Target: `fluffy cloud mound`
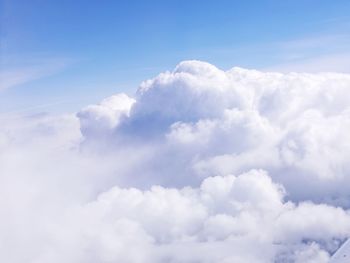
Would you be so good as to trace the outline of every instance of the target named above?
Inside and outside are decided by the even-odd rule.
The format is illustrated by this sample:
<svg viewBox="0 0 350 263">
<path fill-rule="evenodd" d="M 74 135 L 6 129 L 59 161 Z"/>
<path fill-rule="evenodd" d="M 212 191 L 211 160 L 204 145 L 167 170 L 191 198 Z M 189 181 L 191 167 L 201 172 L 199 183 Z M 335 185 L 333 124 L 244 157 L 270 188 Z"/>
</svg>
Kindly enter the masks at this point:
<svg viewBox="0 0 350 263">
<path fill-rule="evenodd" d="M 153 174 L 162 171 L 151 181 L 172 186 L 177 184 L 182 186 L 207 176 L 233 174 L 241 173 L 251 169 L 266 169 L 275 181 L 283 184 L 292 200 L 300 201 L 305 199 L 349 206 L 350 178 L 349 174 L 350 138 L 350 97 L 346 95 L 350 88 L 350 75 L 332 73 L 312 74 L 290 73 L 288 74 L 270 73 L 234 68 L 225 72 L 207 63 L 196 61 L 186 61 L 181 63 L 171 72 L 162 73 L 155 78 L 142 83 L 136 95 L 136 102 L 132 105 L 128 118 L 123 118 L 118 125 L 111 127 L 112 141 L 127 141 L 129 146 L 131 142 L 146 151 L 149 156 L 147 171 L 154 169 Z M 95 119 L 82 118 L 83 133 L 86 137 L 91 130 L 84 128 L 85 123 L 94 124 Z M 118 113 L 120 109 L 114 110 L 111 104 L 107 115 Z M 170 166 L 181 166 L 182 168 L 166 169 Z M 100 110 L 93 114 L 101 114 Z M 92 106 L 90 112 L 95 112 Z"/>
<path fill-rule="evenodd" d="M 197 61 L 184 61 L 174 69 L 142 83 L 133 98 L 123 94 L 117 94 L 95 105 L 88 106 L 76 114 L 60 116 L 46 115 L 26 116 L 4 119 L 0 132 L 0 232 L 0 262 L 124 262 L 128 263 L 167 262 L 181 263 L 204 262 L 210 263 L 225 262 L 328 262 L 330 256 L 350 234 L 350 159 L 350 97 L 345 95 L 350 91 L 350 75 L 334 73 L 304 74 L 298 73 L 280 74 L 235 68 L 223 71 L 208 63 Z"/>
<path fill-rule="evenodd" d="M 85 136 L 95 137 L 101 134 L 107 133 L 118 125 L 120 121 L 124 116 L 128 116 L 131 107 L 135 101 L 135 100 L 129 97 L 125 94 L 118 94 L 105 99 L 98 105 L 91 105 L 87 107 L 82 110 L 77 114 L 80 120 L 81 125 L 81 129 Z"/>
<path fill-rule="evenodd" d="M 145 192 L 135 188 L 126 189 L 115 187 L 101 194 L 93 201 L 66 210 L 56 218 L 51 218 L 50 222 L 44 222 L 44 233 L 31 233 L 39 243 L 32 244 L 30 240 L 20 240 L 29 246 L 35 262 L 271 262 L 275 260 L 279 262 L 328 262 L 329 256 L 328 251 L 334 251 L 341 241 L 350 234 L 350 214 L 341 209 L 325 205 L 318 205 L 308 202 L 297 204 L 283 201 L 284 193 L 283 187 L 272 182 L 270 177 L 263 171 L 254 170 L 238 176 L 219 176 L 206 178 L 198 188 L 187 187 L 179 189 L 154 186 Z M 11 262 L 31 261 L 31 256 L 21 254 L 9 255 L 9 250 L 5 250 L 3 257 Z"/>
</svg>

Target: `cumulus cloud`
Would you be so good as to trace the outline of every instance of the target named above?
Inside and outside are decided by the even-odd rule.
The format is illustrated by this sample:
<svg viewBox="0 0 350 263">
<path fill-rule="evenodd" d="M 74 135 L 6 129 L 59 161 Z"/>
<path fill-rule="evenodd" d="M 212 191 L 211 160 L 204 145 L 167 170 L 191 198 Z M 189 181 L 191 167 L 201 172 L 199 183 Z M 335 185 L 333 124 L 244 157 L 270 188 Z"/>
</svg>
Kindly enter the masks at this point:
<svg viewBox="0 0 350 263">
<path fill-rule="evenodd" d="M 304 73 L 267 73 L 239 68 L 223 71 L 207 63 L 196 61 L 186 61 L 181 63 L 171 72 L 166 72 L 141 84 L 127 118 L 123 118 L 117 126 L 110 129 L 114 141 L 122 141 L 119 145 L 126 141 L 128 146 L 137 142 L 137 150 L 143 149 L 149 157 L 147 171 L 153 168 L 154 180 L 170 186 L 175 184 L 183 186 L 204 176 L 238 173 L 258 168 L 267 170 L 275 180 L 285 186 L 290 198 L 297 200 L 309 199 L 320 202 L 348 205 L 349 180 L 347 175 L 349 171 L 348 158 L 350 151 L 348 132 L 350 128 L 350 100 L 347 94 L 350 83 L 350 76 L 345 74 L 331 73 L 308 74 Z M 95 122 L 95 118 L 83 118 L 81 121 L 85 138 L 94 128 L 84 130 L 84 125 Z M 120 110 L 113 111 L 113 107 L 108 107 L 113 113 Z M 174 169 L 167 169 L 170 165 Z M 311 186 L 314 190 L 309 192 Z"/>
<path fill-rule="evenodd" d="M 129 97 L 125 94 L 119 94 L 112 96 L 105 99 L 98 105 L 92 105 L 88 106 L 80 111 L 77 115 L 79 118 L 82 132 L 84 133 L 85 137 L 90 137 L 92 140 L 100 135 L 104 136 L 106 132 L 107 133 L 115 128 L 119 123 L 122 118 L 128 116 L 132 105 L 134 104 L 135 100 Z"/>
<path fill-rule="evenodd" d="M 90 105 L 75 114 L 61 116 L 37 115 L 5 120 L 0 130 L 0 190 L 2 194 L 0 228 L 3 234 L 0 238 L 1 260 L 7 262 L 260 262 L 328 262 L 330 256 L 350 234 L 349 192 L 350 188 L 350 134 L 350 97 L 346 96 L 350 88 L 350 75 L 331 73 L 308 74 L 304 73 L 269 73 L 239 68 L 223 71 L 208 63 L 197 61 L 184 61 L 173 70 L 143 82 L 133 98 L 123 94 L 117 94 L 95 105 Z"/>
</svg>

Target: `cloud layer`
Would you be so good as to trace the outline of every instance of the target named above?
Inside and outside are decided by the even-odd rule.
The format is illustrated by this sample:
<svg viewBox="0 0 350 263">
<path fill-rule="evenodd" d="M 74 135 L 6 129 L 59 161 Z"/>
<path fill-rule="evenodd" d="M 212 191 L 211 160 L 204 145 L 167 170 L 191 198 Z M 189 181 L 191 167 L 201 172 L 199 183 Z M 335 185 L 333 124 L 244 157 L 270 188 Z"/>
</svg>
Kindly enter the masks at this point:
<svg viewBox="0 0 350 263">
<path fill-rule="evenodd" d="M 5 119 L 0 131 L 0 172 L 1 212 L 0 229 L 3 234 L 0 238 L 1 261 L 8 262 L 272 262 L 328 262 L 329 256 L 350 234 L 349 194 L 350 190 L 350 97 L 346 96 L 350 88 L 350 75 L 334 73 L 307 74 L 303 73 L 268 73 L 238 68 L 223 71 L 208 63 L 197 61 L 183 61 L 173 71 L 164 73 L 142 83 L 133 99 L 122 93 L 105 99 L 100 104 L 88 106 L 76 114 L 60 116 L 21 116 L 16 119 Z"/>
</svg>

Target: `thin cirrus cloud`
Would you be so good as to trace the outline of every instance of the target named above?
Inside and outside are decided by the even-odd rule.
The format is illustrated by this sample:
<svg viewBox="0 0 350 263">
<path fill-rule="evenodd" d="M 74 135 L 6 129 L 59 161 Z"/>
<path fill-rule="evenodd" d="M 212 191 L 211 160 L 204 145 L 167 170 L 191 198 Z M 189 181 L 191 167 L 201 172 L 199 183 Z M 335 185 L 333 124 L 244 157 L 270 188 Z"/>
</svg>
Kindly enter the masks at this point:
<svg viewBox="0 0 350 263">
<path fill-rule="evenodd" d="M 349 37 L 345 34 L 325 34 L 317 36 L 286 41 L 278 42 L 271 44 L 274 49 L 273 53 L 279 58 L 274 64 L 265 66 L 264 70 L 269 71 L 289 72 L 293 71 L 300 72 L 340 72 L 349 73 L 349 59 L 350 55 L 348 47 L 349 47 L 350 41 Z"/>
<path fill-rule="evenodd" d="M 350 63 L 350 53 L 337 53 L 333 54 L 330 54 L 313 57 L 304 57 L 301 55 L 295 54 L 296 58 L 291 60 L 287 62 L 282 63 L 263 69 L 266 71 L 271 71 L 290 72 L 292 71 L 297 72 L 338 72 L 349 73 Z"/>
<path fill-rule="evenodd" d="M 55 74 L 61 71 L 67 67 L 72 61 L 68 59 L 60 58 L 43 58 L 34 60 L 27 57 L 20 60 L 25 60 L 20 63 L 16 59 L 12 59 L 11 64 L 9 58 L 4 58 L 0 66 L 0 91 L 18 86 L 39 79 Z"/>
<path fill-rule="evenodd" d="M 208 63 L 197 61 L 183 61 L 175 69 L 143 82 L 133 98 L 121 93 L 104 100 L 99 104 L 87 106 L 75 114 L 27 116 L 4 120 L 5 125 L 0 128 L 1 194 L 0 229 L 1 261 L 8 262 L 287 262 L 328 262 L 330 256 L 350 234 L 349 164 L 350 146 L 349 141 L 350 118 L 349 97 L 345 96 L 350 86 L 350 75 L 338 73 L 273 73 L 239 68 L 223 71 Z"/>
</svg>

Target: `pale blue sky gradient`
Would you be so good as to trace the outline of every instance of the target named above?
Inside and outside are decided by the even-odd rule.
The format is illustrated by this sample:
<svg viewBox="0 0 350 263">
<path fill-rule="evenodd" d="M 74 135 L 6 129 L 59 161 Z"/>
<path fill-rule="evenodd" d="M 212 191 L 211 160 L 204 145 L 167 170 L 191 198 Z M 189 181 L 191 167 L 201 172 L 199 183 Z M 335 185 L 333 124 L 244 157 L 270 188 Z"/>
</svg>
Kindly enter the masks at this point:
<svg viewBox="0 0 350 263">
<path fill-rule="evenodd" d="M 152 77 L 162 71 L 171 70 L 180 60 L 197 59 L 207 61 L 221 68 L 226 69 L 236 66 L 265 70 L 294 71 L 333 71 L 350 72 L 350 0 L 305 0 L 283 1 L 276 0 L 244 1 L 135 1 L 31 0 L 1 0 L 1 61 L 0 112 L 2 117 L 17 112 L 66 111 L 75 111 L 90 103 L 95 103 L 105 97 L 118 92 L 133 93 L 141 81 Z"/>
</svg>

